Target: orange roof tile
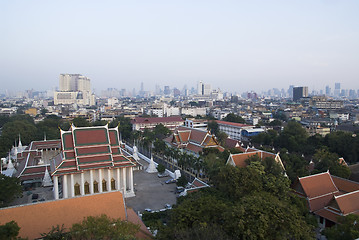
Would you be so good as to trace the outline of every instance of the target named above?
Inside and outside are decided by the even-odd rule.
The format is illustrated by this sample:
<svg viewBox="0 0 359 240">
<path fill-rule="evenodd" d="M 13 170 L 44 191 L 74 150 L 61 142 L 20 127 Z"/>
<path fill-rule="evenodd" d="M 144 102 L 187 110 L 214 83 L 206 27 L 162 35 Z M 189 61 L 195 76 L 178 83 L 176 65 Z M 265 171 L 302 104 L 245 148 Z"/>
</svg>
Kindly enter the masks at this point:
<svg viewBox="0 0 359 240">
<path fill-rule="evenodd" d="M 335 201 L 336 201 L 342 213 L 345 215 L 359 211 L 359 191 L 354 191 L 356 192 L 353 192 L 338 196 L 335 197 Z"/>
<path fill-rule="evenodd" d="M 313 213 L 315 213 L 315 214 L 320 216 L 326 219 L 328 219 L 333 222 L 337 223 L 338 221 L 338 219 L 339 215 L 332 212 L 325 208 L 319 210 Z"/>
<path fill-rule="evenodd" d="M 299 178 L 299 181 L 305 193 L 305 194 L 308 198 L 312 198 L 325 195 L 327 194 L 339 192 L 333 181 L 329 172 L 326 172 L 318 174 Z"/>
<path fill-rule="evenodd" d="M 346 193 L 355 191 L 359 190 L 359 183 L 346 179 L 341 178 L 336 176 L 332 176 L 332 178 L 335 184 L 339 190 L 340 191 Z"/>
<path fill-rule="evenodd" d="M 111 218 L 119 218 L 125 221 L 126 217 L 126 211 L 123 198 L 121 192 L 112 192 L 106 193 L 73 198 L 32 204 L 0 209 L 0 224 L 4 224 L 13 220 L 16 221 L 20 228 L 19 236 L 24 238 L 26 237 L 31 239 L 40 238 L 42 233 L 46 233 L 50 231 L 53 226 L 64 224 L 64 228 L 69 228 L 72 224 L 77 223 L 82 221 L 84 217 L 91 216 L 97 216 L 104 214 Z"/>
<path fill-rule="evenodd" d="M 127 211 L 127 219 L 128 221 L 133 223 L 137 225 L 140 225 L 140 230 L 136 235 L 137 238 L 144 239 L 152 239 L 152 235 L 149 231 L 145 225 L 142 221 L 134 211 L 132 208 L 128 208 Z"/>
</svg>

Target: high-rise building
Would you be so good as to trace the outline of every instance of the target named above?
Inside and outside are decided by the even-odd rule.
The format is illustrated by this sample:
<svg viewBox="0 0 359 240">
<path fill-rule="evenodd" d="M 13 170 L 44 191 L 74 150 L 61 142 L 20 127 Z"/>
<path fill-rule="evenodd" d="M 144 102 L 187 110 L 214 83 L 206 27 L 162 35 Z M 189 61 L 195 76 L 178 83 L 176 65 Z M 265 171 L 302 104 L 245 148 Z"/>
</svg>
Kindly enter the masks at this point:
<svg viewBox="0 0 359 240">
<path fill-rule="evenodd" d="M 197 94 L 203 96 L 208 96 L 210 95 L 212 91 L 211 86 L 210 84 L 204 84 L 201 80 L 198 84 L 197 89 Z"/>
<path fill-rule="evenodd" d="M 339 96 L 341 91 L 341 84 L 339 83 L 335 83 L 334 95 L 337 96 Z"/>
<path fill-rule="evenodd" d="M 171 91 L 170 92 L 170 87 L 168 86 L 164 86 L 164 94 L 166 95 L 170 95 Z"/>
<path fill-rule="evenodd" d="M 59 83 L 60 91 L 56 91 L 54 94 L 54 105 L 65 104 L 73 104 L 75 103 L 79 105 L 86 105 L 88 106 L 95 105 L 95 97 L 93 93 L 92 95 L 91 89 L 90 78 L 86 77 L 79 74 L 60 74 Z"/>
<path fill-rule="evenodd" d="M 331 88 L 327 85 L 325 91 L 325 93 L 328 97 L 331 93 Z"/>
<path fill-rule="evenodd" d="M 301 99 L 301 98 L 308 97 L 308 87 L 293 87 L 293 101 L 295 101 L 295 102 Z"/>
</svg>

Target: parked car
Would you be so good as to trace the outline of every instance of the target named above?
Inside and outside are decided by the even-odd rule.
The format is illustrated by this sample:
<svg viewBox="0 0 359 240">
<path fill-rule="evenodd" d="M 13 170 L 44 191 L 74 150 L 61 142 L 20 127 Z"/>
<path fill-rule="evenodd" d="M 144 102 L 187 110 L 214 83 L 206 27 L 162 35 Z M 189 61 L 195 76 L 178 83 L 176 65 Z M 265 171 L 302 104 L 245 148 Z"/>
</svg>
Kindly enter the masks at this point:
<svg viewBox="0 0 359 240">
<path fill-rule="evenodd" d="M 175 183 L 178 181 L 175 179 L 170 179 L 164 182 L 167 184 Z"/>
<path fill-rule="evenodd" d="M 146 208 L 145 211 L 148 212 L 152 212 L 152 209 L 148 208 Z"/>
<path fill-rule="evenodd" d="M 36 194 L 32 194 L 32 200 L 38 199 L 39 197 L 39 195 L 35 193 Z"/>
<path fill-rule="evenodd" d="M 172 209 L 172 206 L 170 204 L 166 204 L 165 207 L 167 209 Z"/>
</svg>

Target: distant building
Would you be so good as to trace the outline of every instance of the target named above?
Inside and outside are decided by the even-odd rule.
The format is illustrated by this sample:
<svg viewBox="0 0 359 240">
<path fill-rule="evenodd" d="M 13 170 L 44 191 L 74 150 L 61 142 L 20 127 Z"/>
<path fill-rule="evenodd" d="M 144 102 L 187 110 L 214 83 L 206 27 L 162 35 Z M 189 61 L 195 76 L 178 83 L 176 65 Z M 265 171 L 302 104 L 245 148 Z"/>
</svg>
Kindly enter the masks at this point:
<svg viewBox="0 0 359 240">
<path fill-rule="evenodd" d="M 86 77 L 79 74 L 60 74 L 59 83 L 60 91 L 54 92 L 54 104 L 59 105 L 63 104 L 65 105 L 70 104 L 74 104 L 90 106 L 95 105 L 95 97 L 93 93 L 92 95 L 91 88 L 90 79 Z"/>
<path fill-rule="evenodd" d="M 247 130 L 253 129 L 254 127 L 255 126 L 244 124 L 236 123 L 224 121 L 216 120 L 217 123 L 219 127 L 219 130 L 226 133 L 230 138 L 237 140 L 242 140 L 242 131 Z"/>
<path fill-rule="evenodd" d="M 343 101 L 341 100 L 337 100 L 329 99 L 324 96 L 313 96 L 309 101 L 309 105 L 310 107 L 314 107 L 318 109 L 341 109 L 344 105 Z"/>
<path fill-rule="evenodd" d="M 208 122 L 208 120 L 204 119 L 197 119 L 191 118 L 187 118 L 185 122 L 184 126 L 191 128 L 201 129 L 203 130 L 207 130 Z"/>
<path fill-rule="evenodd" d="M 293 90 L 293 101 L 296 102 L 302 98 L 307 97 L 308 97 L 308 87 L 294 87 Z"/>
</svg>

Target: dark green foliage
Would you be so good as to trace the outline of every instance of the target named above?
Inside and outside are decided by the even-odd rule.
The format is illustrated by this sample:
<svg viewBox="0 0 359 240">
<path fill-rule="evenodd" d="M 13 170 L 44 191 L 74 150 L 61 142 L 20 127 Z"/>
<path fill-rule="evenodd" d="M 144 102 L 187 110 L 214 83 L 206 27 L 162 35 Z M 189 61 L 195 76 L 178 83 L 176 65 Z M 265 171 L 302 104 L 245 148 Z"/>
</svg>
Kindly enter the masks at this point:
<svg viewBox="0 0 359 240">
<path fill-rule="evenodd" d="M 85 118 L 79 117 L 75 117 L 77 118 L 74 118 L 72 122 L 75 126 L 76 127 L 86 127 L 90 126 L 90 124 Z"/>
<path fill-rule="evenodd" d="M 157 169 L 158 172 L 161 173 L 165 172 L 166 169 L 164 165 L 160 164 L 158 164 Z"/>
<path fill-rule="evenodd" d="M 323 149 L 318 150 L 314 156 L 313 155 L 313 160 L 315 164 L 315 169 L 314 173 L 318 173 L 327 171 L 329 169 L 330 173 L 336 176 L 344 178 L 349 178 L 350 174 L 350 168 L 344 165 L 339 162 L 339 158 L 337 154 L 329 152 L 329 151 L 323 148 Z"/>
<path fill-rule="evenodd" d="M 183 187 L 187 185 L 188 181 L 185 176 L 182 175 L 182 176 L 178 178 L 176 183 L 178 186 L 182 186 Z"/>
<path fill-rule="evenodd" d="M 283 147 L 287 149 L 291 152 L 293 151 L 296 152 L 302 152 L 306 144 L 306 141 L 308 137 L 308 135 L 304 128 L 298 123 L 294 121 L 290 121 L 283 131 L 278 137 L 276 145 L 281 147 L 282 149 Z"/>
<path fill-rule="evenodd" d="M 132 223 L 125 221 L 120 220 L 122 219 L 112 219 L 104 215 L 97 217 L 91 217 L 93 216 L 88 217 L 82 221 L 82 223 L 73 224 L 70 230 L 71 235 L 71 239 L 135 239 L 135 235 L 139 230 L 139 226 Z"/>
<path fill-rule="evenodd" d="M 10 221 L 12 222 L 5 223 L 4 225 L 0 225 L 0 240 L 11 240 L 18 239 L 17 237 L 19 233 L 20 228 L 16 222 L 14 221 Z"/>
<path fill-rule="evenodd" d="M 326 228 L 322 233 L 326 236 L 328 240 L 336 240 L 338 239 L 343 240 L 347 240 L 358 239 L 359 237 L 359 216 L 351 214 L 351 215 L 346 216 L 339 219 L 340 224 L 338 224 L 330 228 Z"/>
<path fill-rule="evenodd" d="M 70 229 L 65 229 L 59 226 L 53 227 L 50 232 L 41 234 L 43 238 L 48 240 L 57 239 L 67 239 L 71 240 L 84 239 L 116 239 L 131 240 L 136 239 L 135 235 L 139 230 L 141 226 L 119 219 L 111 219 L 105 215 L 101 215 L 96 217 L 90 216 L 84 219 L 81 223 L 74 223 Z"/>
<path fill-rule="evenodd" d="M 217 135 L 217 134 L 219 131 L 219 127 L 217 122 L 215 121 L 208 121 L 207 129 L 210 131 L 212 132 L 210 133 Z"/>
<path fill-rule="evenodd" d="M 269 166 L 266 167 L 254 158 L 249 161 L 249 166 L 245 168 L 237 168 L 229 166 L 222 167 L 220 171 L 213 181 L 214 187 L 201 190 L 179 199 L 178 204 L 172 211 L 169 221 L 166 226 L 162 226 L 157 236 L 158 239 L 314 239 L 314 225 L 309 224 L 309 220 L 303 210 L 304 203 L 295 197 L 291 196 L 289 188 L 289 180 L 281 174 L 273 173 L 272 163 L 265 163 Z"/>
<path fill-rule="evenodd" d="M 5 207 L 17 197 L 20 197 L 22 194 L 22 188 L 20 184 L 20 180 L 18 178 L 12 177 L 8 177 L 2 174 L 0 174 L 0 207 Z"/>
<path fill-rule="evenodd" d="M 241 117 L 233 113 L 229 113 L 223 120 L 225 121 L 237 123 L 241 123 L 244 124 L 245 122 L 245 120 Z"/>
</svg>

